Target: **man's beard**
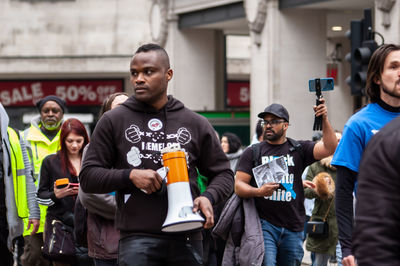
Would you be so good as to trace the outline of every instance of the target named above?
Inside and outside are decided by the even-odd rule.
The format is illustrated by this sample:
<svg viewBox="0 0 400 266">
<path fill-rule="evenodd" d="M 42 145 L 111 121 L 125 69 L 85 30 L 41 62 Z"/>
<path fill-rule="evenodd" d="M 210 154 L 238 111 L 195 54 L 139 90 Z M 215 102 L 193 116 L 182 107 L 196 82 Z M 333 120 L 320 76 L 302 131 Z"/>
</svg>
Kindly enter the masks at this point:
<svg viewBox="0 0 400 266">
<path fill-rule="evenodd" d="M 56 123 L 54 123 L 48 124 L 42 121 L 42 124 L 45 129 L 49 131 L 51 131 L 55 130 L 61 126 L 59 125 L 63 122 L 61 120 Z"/>
<path fill-rule="evenodd" d="M 264 131 L 264 136 L 263 134 L 264 139 L 263 137 L 264 140 L 275 141 L 279 139 L 283 136 L 283 129 L 277 131 L 275 132 L 274 130 L 270 130 L 268 131 L 274 134 L 270 135 L 267 135 L 267 130 Z"/>
<path fill-rule="evenodd" d="M 396 89 L 396 85 L 400 82 L 396 82 L 396 83 L 393 89 L 391 90 L 387 89 L 382 83 L 382 87 L 381 85 L 383 92 L 384 92 L 390 96 L 396 98 L 400 99 L 400 92 L 397 92 Z"/>
</svg>

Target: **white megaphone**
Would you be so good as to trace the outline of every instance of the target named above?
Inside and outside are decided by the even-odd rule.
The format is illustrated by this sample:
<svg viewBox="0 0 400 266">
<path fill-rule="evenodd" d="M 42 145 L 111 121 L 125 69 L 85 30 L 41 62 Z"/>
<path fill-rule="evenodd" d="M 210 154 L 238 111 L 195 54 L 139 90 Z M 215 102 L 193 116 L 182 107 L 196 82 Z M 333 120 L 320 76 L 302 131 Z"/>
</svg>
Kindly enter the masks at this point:
<svg viewBox="0 0 400 266">
<path fill-rule="evenodd" d="M 167 232 L 176 232 L 187 231 L 200 228 L 203 226 L 204 220 L 198 213 L 193 213 L 193 202 L 190 189 L 188 173 L 185 152 L 181 149 L 179 144 L 164 148 L 161 152 L 164 167 L 168 167 L 169 170 L 167 176 L 168 209 L 167 216 L 162 227 L 162 231 Z"/>
</svg>

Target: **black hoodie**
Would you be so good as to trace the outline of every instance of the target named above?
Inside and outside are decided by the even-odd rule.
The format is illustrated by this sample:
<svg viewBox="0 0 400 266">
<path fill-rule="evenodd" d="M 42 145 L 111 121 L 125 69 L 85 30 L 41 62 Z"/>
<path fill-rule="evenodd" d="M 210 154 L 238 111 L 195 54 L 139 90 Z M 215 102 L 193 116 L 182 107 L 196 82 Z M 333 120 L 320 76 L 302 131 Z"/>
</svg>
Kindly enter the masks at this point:
<svg viewBox="0 0 400 266">
<path fill-rule="evenodd" d="M 212 127 L 204 117 L 188 109 L 179 101 L 170 96 L 166 105 L 159 110 L 137 100 L 132 96 L 119 107 L 105 113 L 97 125 L 93 133 L 80 174 L 81 187 L 87 193 L 105 193 L 117 191 L 117 201 L 116 226 L 121 232 L 121 237 L 133 234 L 162 234 L 161 227 L 166 217 L 168 205 L 167 194 L 159 195 L 155 193 L 149 195 L 144 193 L 133 185 L 129 178 L 130 169 L 151 169 L 156 170 L 162 166 L 160 150 L 169 144 L 179 143 L 189 155 L 189 178 L 192 195 L 194 199 L 201 194 L 197 185 L 197 168 L 202 175 L 208 177 L 209 181 L 207 190 L 202 194 L 210 199 L 212 204 L 216 204 L 227 198 L 233 191 L 234 178 L 228 160 L 221 148 L 220 144 Z"/>
</svg>

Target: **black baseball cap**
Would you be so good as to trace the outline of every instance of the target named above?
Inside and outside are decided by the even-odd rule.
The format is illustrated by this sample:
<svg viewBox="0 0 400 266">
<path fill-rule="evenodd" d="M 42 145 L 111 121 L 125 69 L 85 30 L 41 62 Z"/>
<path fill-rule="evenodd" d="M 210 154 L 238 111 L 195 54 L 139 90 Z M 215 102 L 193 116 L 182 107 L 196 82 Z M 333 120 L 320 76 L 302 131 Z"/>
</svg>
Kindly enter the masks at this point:
<svg viewBox="0 0 400 266">
<path fill-rule="evenodd" d="M 265 108 L 264 110 L 265 111 L 258 114 L 258 117 L 263 119 L 266 114 L 271 114 L 283 119 L 289 122 L 289 114 L 286 108 L 280 104 L 274 103 Z"/>
</svg>

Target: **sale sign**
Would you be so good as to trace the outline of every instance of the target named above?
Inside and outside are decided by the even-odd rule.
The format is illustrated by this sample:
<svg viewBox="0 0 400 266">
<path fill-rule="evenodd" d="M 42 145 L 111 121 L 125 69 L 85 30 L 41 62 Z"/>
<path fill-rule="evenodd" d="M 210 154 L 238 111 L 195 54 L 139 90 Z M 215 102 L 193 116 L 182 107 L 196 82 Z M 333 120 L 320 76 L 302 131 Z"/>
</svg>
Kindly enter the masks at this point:
<svg viewBox="0 0 400 266">
<path fill-rule="evenodd" d="M 250 103 L 250 83 L 247 81 L 228 81 L 227 84 L 227 106 L 230 107 L 249 107 Z"/>
<path fill-rule="evenodd" d="M 5 81 L 0 81 L 0 100 L 3 106 L 30 106 L 35 105 L 38 100 L 48 95 L 55 95 L 66 101 L 67 106 L 86 105 L 88 106 L 101 105 L 105 98 L 112 93 L 124 91 L 124 79 L 105 79 L 103 80 L 27 80 Z"/>
</svg>

